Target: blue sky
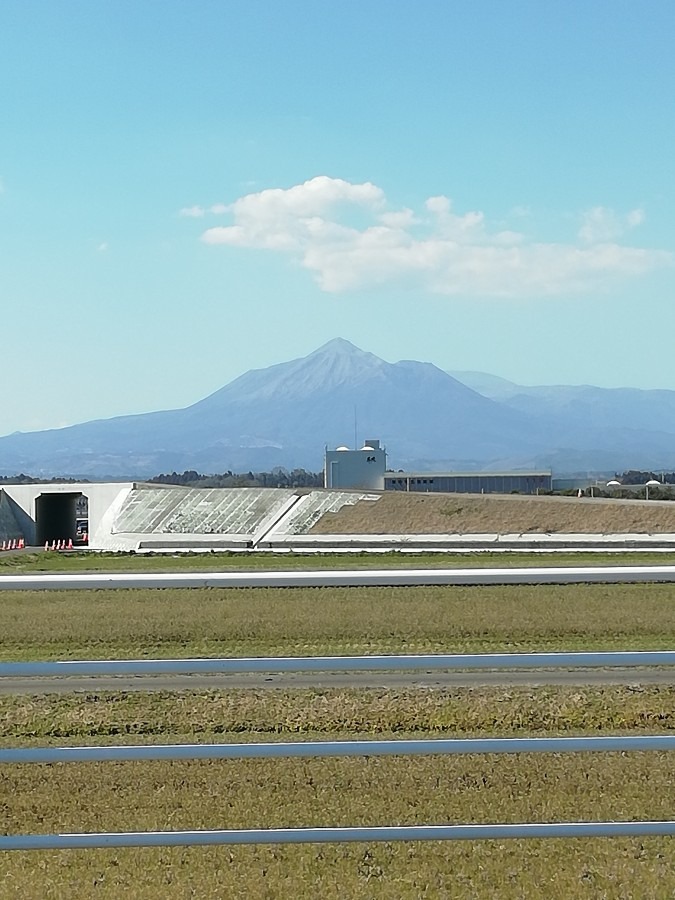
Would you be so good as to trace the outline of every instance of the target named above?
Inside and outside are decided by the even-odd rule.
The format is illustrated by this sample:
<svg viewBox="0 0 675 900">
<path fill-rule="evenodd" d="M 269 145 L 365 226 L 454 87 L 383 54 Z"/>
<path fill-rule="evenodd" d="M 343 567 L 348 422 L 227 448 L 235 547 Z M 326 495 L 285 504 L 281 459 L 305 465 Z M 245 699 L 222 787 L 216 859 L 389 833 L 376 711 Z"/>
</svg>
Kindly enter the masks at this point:
<svg viewBox="0 0 675 900">
<path fill-rule="evenodd" d="M 673 0 L 546 3 L 541 0 L 345 0 L 331 4 L 309 0 L 162 0 L 6 0 L 0 7 L 0 282 L 5 383 L 0 406 L 0 434 L 190 404 L 246 371 L 305 355 L 337 335 L 392 362 L 405 357 L 433 362 L 444 369 L 489 371 L 521 383 L 559 383 L 675 389 L 675 356 L 668 347 L 675 330 L 675 233 Z"/>
</svg>

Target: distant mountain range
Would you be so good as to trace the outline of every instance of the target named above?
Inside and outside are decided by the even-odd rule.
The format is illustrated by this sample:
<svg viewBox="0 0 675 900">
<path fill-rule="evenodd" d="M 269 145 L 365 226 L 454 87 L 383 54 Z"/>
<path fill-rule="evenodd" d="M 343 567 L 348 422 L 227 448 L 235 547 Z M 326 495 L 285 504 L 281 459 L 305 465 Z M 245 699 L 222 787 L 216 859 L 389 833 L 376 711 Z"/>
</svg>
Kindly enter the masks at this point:
<svg viewBox="0 0 675 900">
<path fill-rule="evenodd" d="M 446 372 L 429 363 L 406 360 L 391 364 L 337 337 L 304 358 L 245 373 L 211 395 L 186 408 L 94 421 L 55 430 L 13 434 L 0 438 L 0 474 L 13 475 L 21 472 L 42 478 L 57 475 L 92 478 L 144 478 L 164 472 L 192 469 L 205 473 L 268 471 L 278 466 L 319 471 L 323 464 L 323 449 L 378 437 L 386 446 L 391 469 L 479 469 L 551 468 L 558 474 L 586 471 L 612 472 L 632 468 L 652 470 L 675 467 L 675 391 L 600 388 L 589 386 L 522 386 L 481 372 Z"/>
</svg>

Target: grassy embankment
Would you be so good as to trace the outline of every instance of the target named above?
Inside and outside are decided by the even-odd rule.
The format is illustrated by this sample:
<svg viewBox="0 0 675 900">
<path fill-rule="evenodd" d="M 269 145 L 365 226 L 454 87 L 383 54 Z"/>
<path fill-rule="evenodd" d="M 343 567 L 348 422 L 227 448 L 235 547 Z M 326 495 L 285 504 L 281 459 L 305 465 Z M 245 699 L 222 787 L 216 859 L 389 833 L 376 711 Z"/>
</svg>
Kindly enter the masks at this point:
<svg viewBox="0 0 675 900">
<path fill-rule="evenodd" d="M 672 753 L 539 756 L 151 763 L 3 767 L 0 773 L 0 831 L 128 830 L 348 824 L 673 818 Z M 283 654 L 674 647 L 675 607 L 671 585 L 582 585 L 558 587 L 168 591 L 4 592 L 0 597 L 0 654 L 4 659 L 176 655 Z M 672 897 L 675 891 L 671 840 L 539 841 L 136 850 L 7 854 L 0 861 L 0 898 L 138 897 L 395 898 L 442 897 Z M 0 738 L 4 744 L 379 737 L 671 731 L 675 723 L 674 688 L 554 688 L 533 689 L 226 691 L 0 698 Z"/>
<path fill-rule="evenodd" d="M 372 568 L 460 568 L 625 565 L 668 565 L 673 563 L 672 553 L 645 551 L 633 552 L 498 552 L 436 553 L 392 552 L 374 553 L 348 552 L 331 554 L 290 552 L 284 553 L 239 553 L 227 552 L 146 554 L 73 551 L 60 552 L 28 552 L 0 554 L 0 575 L 37 573 L 154 572 L 253 570 Z"/>
</svg>

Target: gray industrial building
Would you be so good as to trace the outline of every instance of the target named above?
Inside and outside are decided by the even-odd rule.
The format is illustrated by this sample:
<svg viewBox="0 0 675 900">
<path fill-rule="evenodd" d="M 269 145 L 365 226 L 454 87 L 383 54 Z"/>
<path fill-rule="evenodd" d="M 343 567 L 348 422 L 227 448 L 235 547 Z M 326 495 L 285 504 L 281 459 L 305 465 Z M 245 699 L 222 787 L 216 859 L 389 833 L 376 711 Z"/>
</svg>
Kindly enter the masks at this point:
<svg viewBox="0 0 675 900">
<path fill-rule="evenodd" d="M 552 475 L 550 470 L 527 472 L 387 472 L 387 455 L 379 440 L 370 437 L 360 450 L 351 450 L 347 447 L 339 447 L 335 450 L 326 450 L 324 461 L 324 487 L 334 490 L 408 491 L 460 494 L 538 494 L 552 490 Z"/>
<path fill-rule="evenodd" d="M 552 475 L 551 470 L 491 472 L 448 472 L 386 471 L 386 453 L 379 440 L 367 439 L 363 447 L 357 450 L 342 446 L 334 450 L 326 449 L 324 465 L 324 488 L 336 490 L 387 490 L 417 492 L 462 493 L 509 493 L 534 494 L 552 491 Z"/>
<path fill-rule="evenodd" d="M 345 446 L 338 447 L 335 451 L 326 449 L 324 467 L 324 487 L 333 490 L 342 489 L 385 490 L 386 450 L 380 446 L 380 441 L 375 439 L 367 439 L 362 449 L 352 450 Z"/>
<path fill-rule="evenodd" d="M 384 476 L 384 490 L 420 492 L 476 493 L 509 493 L 534 494 L 552 491 L 552 471 L 478 472 L 401 472 L 386 472 Z"/>
</svg>

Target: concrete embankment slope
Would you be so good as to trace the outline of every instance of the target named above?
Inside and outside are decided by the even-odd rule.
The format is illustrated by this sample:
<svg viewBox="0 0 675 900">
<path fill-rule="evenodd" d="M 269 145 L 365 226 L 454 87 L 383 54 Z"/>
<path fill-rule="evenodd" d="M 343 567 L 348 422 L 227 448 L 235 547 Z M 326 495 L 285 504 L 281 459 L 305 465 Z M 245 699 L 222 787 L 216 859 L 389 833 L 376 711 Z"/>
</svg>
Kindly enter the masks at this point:
<svg viewBox="0 0 675 900">
<path fill-rule="evenodd" d="M 301 551 L 358 550 L 444 550 L 664 549 L 675 550 L 675 503 L 502 495 L 415 494 L 388 492 L 264 489 L 194 489 L 135 486 L 89 542 L 93 549 L 154 551 L 179 550 L 297 550 Z"/>
</svg>

